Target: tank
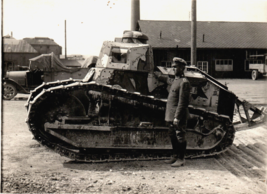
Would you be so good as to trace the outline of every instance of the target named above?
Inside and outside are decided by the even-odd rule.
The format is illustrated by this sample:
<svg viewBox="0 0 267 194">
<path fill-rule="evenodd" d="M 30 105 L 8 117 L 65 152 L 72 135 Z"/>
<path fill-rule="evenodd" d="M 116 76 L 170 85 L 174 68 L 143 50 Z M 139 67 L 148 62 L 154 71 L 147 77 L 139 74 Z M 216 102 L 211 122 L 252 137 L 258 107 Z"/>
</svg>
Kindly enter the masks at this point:
<svg viewBox="0 0 267 194">
<path fill-rule="evenodd" d="M 141 33 L 132 33 L 137 40 L 139 34 L 143 41 L 129 41 L 129 31 L 125 31 L 127 41 L 119 42 L 105 41 L 102 46 L 96 66 L 90 70 L 83 80 L 70 79 L 53 82 L 44 83 L 32 91 L 26 105 L 28 113 L 26 121 L 35 139 L 43 145 L 62 155 L 79 161 L 94 162 L 128 161 L 139 160 L 159 160 L 168 158 L 172 153 L 171 143 L 168 134 L 168 128 L 164 122 L 168 90 L 174 78 L 174 72 L 172 68 L 154 66 L 152 49 L 150 45 L 145 43 L 145 36 Z M 212 77 L 194 66 L 186 66 L 185 75 L 188 79 L 192 87 L 190 96 L 189 115 L 186 137 L 187 142 L 186 157 L 191 158 L 210 156 L 222 153 L 233 144 L 235 132 L 233 125 L 233 114 L 237 97 L 222 84 Z"/>
</svg>

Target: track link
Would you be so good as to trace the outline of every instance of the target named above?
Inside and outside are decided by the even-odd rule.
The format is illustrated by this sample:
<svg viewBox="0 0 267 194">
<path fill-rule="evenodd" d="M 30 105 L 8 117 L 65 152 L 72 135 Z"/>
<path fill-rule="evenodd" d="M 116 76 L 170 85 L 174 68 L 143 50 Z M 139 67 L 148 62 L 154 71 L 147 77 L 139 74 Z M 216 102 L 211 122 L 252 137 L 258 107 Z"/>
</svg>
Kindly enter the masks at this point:
<svg viewBox="0 0 267 194">
<path fill-rule="evenodd" d="M 135 161 L 163 160 L 170 157 L 170 152 L 159 150 L 154 151 L 150 150 L 136 151 L 132 152 L 132 149 L 126 150 L 118 149 L 114 152 L 108 152 L 109 150 L 89 150 L 79 150 L 61 143 L 53 142 L 47 137 L 41 129 L 37 128 L 36 121 L 34 120 L 34 116 L 39 104 L 46 99 L 46 98 L 54 93 L 67 92 L 71 92 L 76 90 L 93 91 L 103 93 L 103 92 L 109 95 L 119 96 L 121 98 L 140 102 L 145 106 L 149 106 L 155 108 L 165 108 L 166 104 L 166 99 L 159 99 L 152 96 L 141 95 L 139 92 L 129 92 L 124 89 L 119 89 L 115 88 L 110 85 L 102 85 L 94 82 L 84 83 L 79 80 L 70 79 L 61 81 L 46 83 L 41 85 L 33 91 L 31 93 L 26 105 L 28 111 L 28 115 L 26 121 L 30 130 L 37 141 L 41 144 L 53 150 L 61 155 L 77 161 L 98 163 L 107 162 Z M 227 150 L 233 143 L 235 130 L 229 117 L 224 115 L 220 115 L 216 113 L 200 108 L 189 105 L 189 112 L 193 114 L 213 120 L 215 120 L 223 125 L 226 132 L 221 142 L 213 148 L 209 150 L 187 150 L 186 157 L 189 158 L 205 157 L 217 155 Z"/>
</svg>

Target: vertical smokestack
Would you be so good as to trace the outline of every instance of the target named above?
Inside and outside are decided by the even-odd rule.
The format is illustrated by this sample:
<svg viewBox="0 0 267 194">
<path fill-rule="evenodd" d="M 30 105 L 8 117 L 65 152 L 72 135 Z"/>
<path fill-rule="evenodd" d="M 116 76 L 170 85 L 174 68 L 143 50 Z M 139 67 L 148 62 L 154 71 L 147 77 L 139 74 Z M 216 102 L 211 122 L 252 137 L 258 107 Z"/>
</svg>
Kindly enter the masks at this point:
<svg viewBox="0 0 267 194">
<path fill-rule="evenodd" d="M 66 30 L 66 19 L 65 21 L 65 59 L 67 59 L 67 43 Z"/>
<path fill-rule="evenodd" d="M 140 21 L 140 0 L 131 0 L 131 30 L 134 31 L 138 30 L 137 27 L 137 23 L 139 19 Z"/>
<path fill-rule="evenodd" d="M 13 32 L 11 30 L 11 37 L 13 37 Z"/>
<path fill-rule="evenodd" d="M 191 15 L 191 65 L 196 65 L 197 60 L 196 57 L 197 52 L 196 45 L 197 47 L 196 42 L 196 36 L 197 28 L 197 24 L 196 11 L 197 13 L 196 6 L 196 0 L 192 0 Z"/>
</svg>

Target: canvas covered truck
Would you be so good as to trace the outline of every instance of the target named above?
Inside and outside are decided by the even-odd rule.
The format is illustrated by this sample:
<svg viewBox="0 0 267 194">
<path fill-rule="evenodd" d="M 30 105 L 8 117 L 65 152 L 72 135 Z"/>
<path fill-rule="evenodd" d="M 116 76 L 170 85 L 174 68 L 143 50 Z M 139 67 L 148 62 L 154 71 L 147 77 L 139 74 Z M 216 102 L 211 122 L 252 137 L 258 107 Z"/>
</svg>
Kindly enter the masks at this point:
<svg viewBox="0 0 267 194">
<path fill-rule="evenodd" d="M 251 74 L 252 80 L 256 80 L 261 77 L 263 76 L 266 77 L 267 75 L 267 54 L 264 54 L 260 55 L 250 55 L 250 58 L 252 58 L 256 60 L 251 60 L 250 59 L 251 63 L 249 63 L 249 69 L 251 70 Z"/>
<path fill-rule="evenodd" d="M 3 100 L 9 100 L 15 97 L 19 93 L 29 94 L 31 89 L 32 90 L 44 82 L 48 82 L 66 79 L 72 78 L 75 79 L 83 79 L 86 74 L 91 67 L 94 67 L 97 59 L 97 57 L 93 56 L 88 58 L 84 63 L 82 67 L 72 68 L 66 66 L 56 57 L 54 53 L 44 54 L 31 59 L 30 60 L 29 70 L 19 71 L 13 71 L 7 72 L 3 80 Z"/>
</svg>

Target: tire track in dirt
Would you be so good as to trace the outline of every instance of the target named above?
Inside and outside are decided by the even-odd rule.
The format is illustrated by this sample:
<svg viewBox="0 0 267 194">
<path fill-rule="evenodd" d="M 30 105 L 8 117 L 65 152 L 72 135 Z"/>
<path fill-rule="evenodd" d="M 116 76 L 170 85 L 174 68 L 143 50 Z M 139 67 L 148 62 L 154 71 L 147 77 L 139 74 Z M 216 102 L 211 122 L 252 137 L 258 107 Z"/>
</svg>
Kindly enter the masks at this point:
<svg viewBox="0 0 267 194">
<path fill-rule="evenodd" d="M 236 152 L 232 151 L 235 149 L 231 149 L 227 151 L 227 152 L 220 155 L 215 158 L 219 164 L 244 182 L 248 185 L 252 183 L 256 183 L 258 185 L 256 188 L 251 186 L 250 189 L 254 191 L 256 193 L 265 193 L 266 189 L 266 187 L 265 183 L 260 180 L 265 180 L 265 171 L 264 167 L 260 168 L 254 165 L 251 161 L 252 160 L 248 161 L 245 159 L 248 157 L 241 157 L 243 156 L 247 154 L 247 153 L 241 150 L 240 151 L 242 152 Z M 262 166 L 264 164 L 260 163 L 261 167 Z"/>
<path fill-rule="evenodd" d="M 233 163 L 228 160 L 229 158 L 224 157 L 224 153 L 223 155 L 222 153 L 223 156 L 217 156 L 216 159 L 217 163 L 218 163 L 222 166 L 226 168 L 226 169 L 236 176 L 241 176 L 242 174 L 242 172 L 232 164 Z"/>
<path fill-rule="evenodd" d="M 255 146 L 266 154 L 267 152 L 267 146 L 266 146 L 263 144 L 258 143 L 254 144 Z"/>
<path fill-rule="evenodd" d="M 225 153 L 228 157 L 232 158 L 231 157 L 238 161 L 239 163 L 243 168 L 244 166 L 244 168 L 246 172 L 252 169 L 253 168 L 259 168 L 257 167 L 256 167 L 248 161 L 243 157 L 241 155 L 237 154 L 233 151 L 230 149 Z M 261 171 L 255 170 L 255 173 L 252 174 L 254 178 L 255 176 L 258 177 L 264 177 L 265 175 L 265 173 Z"/>
<path fill-rule="evenodd" d="M 254 159 L 254 158 L 248 155 L 240 150 L 234 145 L 229 149 L 232 151 L 233 151 L 233 155 L 231 156 L 240 156 L 242 159 L 242 161 L 247 161 L 249 163 L 253 166 L 258 167 L 256 168 L 261 168 L 262 164 Z"/>
<path fill-rule="evenodd" d="M 261 163 L 262 165 L 262 167 L 265 163 L 264 158 L 258 154 L 249 149 L 248 147 L 243 145 L 239 145 L 238 148 L 239 149 L 243 151 L 245 153 L 249 155 L 257 161 Z"/>
<path fill-rule="evenodd" d="M 255 128 L 247 130 L 239 131 L 236 133 L 236 137 L 232 146 L 225 152 L 216 157 L 215 158 L 216 162 L 248 185 L 252 192 L 259 193 L 265 193 L 267 188 L 266 183 L 266 166 L 267 146 L 265 140 L 266 135 L 267 137 L 267 129 L 262 127 L 258 127 L 260 128 Z"/>
<path fill-rule="evenodd" d="M 251 145 L 250 143 L 248 146 L 247 144 L 247 148 L 251 149 L 252 151 L 260 155 L 260 156 L 264 156 L 265 154 L 265 152 L 260 149 L 259 148 L 254 145 L 256 144 Z"/>
</svg>

